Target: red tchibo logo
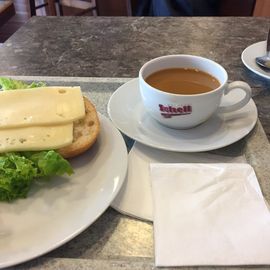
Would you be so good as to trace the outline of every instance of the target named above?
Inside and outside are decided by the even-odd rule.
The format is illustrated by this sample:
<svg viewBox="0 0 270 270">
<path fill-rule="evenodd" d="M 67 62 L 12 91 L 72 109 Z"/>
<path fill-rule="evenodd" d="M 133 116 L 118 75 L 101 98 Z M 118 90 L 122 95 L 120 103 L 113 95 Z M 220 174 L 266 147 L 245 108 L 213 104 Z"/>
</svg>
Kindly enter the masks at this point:
<svg viewBox="0 0 270 270">
<path fill-rule="evenodd" d="M 161 104 L 159 104 L 159 108 L 161 112 L 161 115 L 165 118 L 170 118 L 174 116 L 187 115 L 192 113 L 192 106 L 190 105 L 186 105 L 177 107 L 171 106 L 165 106 Z"/>
</svg>

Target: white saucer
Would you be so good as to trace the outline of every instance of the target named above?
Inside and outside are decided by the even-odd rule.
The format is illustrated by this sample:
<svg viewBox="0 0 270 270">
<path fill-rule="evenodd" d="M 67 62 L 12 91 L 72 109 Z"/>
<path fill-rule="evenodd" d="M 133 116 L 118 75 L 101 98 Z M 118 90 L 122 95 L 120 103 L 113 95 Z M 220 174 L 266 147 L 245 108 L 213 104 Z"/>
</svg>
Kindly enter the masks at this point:
<svg viewBox="0 0 270 270">
<path fill-rule="evenodd" d="M 145 220 L 152 221 L 152 193 L 149 169 L 150 163 L 245 163 L 246 161 L 244 156 L 230 157 L 205 153 L 176 153 L 151 148 L 136 142 L 129 153 L 128 162 L 128 172 L 126 180 L 117 196 L 111 205 L 113 208 L 122 213 L 130 216 Z"/>
<path fill-rule="evenodd" d="M 216 114 L 206 122 L 199 126 L 188 130 L 177 130 L 168 128 L 161 125 L 155 120 L 150 117 L 143 107 L 139 90 L 138 79 L 136 78 L 119 87 L 113 94 L 110 99 L 108 105 L 108 113 L 114 125 L 126 135 L 135 140 L 149 146 L 160 149 L 178 152 L 199 152 L 212 150 L 227 146 L 239 140 L 248 134 L 252 129 L 256 123 L 257 119 L 257 109 L 253 99 L 241 109 L 232 113 L 220 114 Z M 241 90 L 236 93 L 234 92 L 224 97 L 222 104 L 232 104 L 238 101 L 244 94 Z"/>
<path fill-rule="evenodd" d="M 245 49 L 242 53 L 241 58 L 245 66 L 252 71 L 258 75 L 263 77 L 267 79 L 270 79 L 270 72 L 267 72 L 263 70 L 256 64 L 255 59 L 256 57 L 265 55 L 266 53 L 266 41 L 262 41 L 251 45 Z"/>
</svg>

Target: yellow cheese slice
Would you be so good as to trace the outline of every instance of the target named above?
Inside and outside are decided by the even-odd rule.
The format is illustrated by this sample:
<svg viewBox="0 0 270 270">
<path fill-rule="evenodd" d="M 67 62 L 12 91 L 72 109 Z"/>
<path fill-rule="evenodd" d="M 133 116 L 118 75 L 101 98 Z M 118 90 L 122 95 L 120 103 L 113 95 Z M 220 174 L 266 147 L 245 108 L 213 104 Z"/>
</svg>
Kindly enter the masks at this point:
<svg viewBox="0 0 270 270">
<path fill-rule="evenodd" d="M 73 123 L 68 123 L 68 124 L 53 126 L 37 126 L 25 127 L 10 129 L 0 129 L 0 153 L 14 151 L 28 151 L 56 149 L 63 147 L 72 143 L 73 137 Z"/>
<path fill-rule="evenodd" d="M 84 101 L 80 87 L 40 87 L 40 88 L 11 91 L 0 91 L 0 128 L 18 127 L 22 126 L 45 125 L 50 125 L 61 124 L 71 122 L 84 117 L 85 113 Z"/>
</svg>

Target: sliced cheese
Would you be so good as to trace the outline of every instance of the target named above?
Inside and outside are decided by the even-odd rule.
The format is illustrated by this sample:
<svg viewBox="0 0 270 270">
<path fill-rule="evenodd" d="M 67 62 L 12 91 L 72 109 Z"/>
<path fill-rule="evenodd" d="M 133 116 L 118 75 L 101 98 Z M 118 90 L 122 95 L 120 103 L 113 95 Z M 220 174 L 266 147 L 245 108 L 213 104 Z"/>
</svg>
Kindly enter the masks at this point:
<svg viewBox="0 0 270 270">
<path fill-rule="evenodd" d="M 54 149 L 58 149 L 67 145 L 71 144 L 73 139 L 73 126 L 72 122 L 67 124 L 54 126 L 37 126 L 25 127 L 10 129 L 0 129 L 0 153 L 14 151 L 33 151 Z"/>
<path fill-rule="evenodd" d="M 71 122 L 84 117 L 85 113 L 84 101 L 80 87 L 40 87 L 40 88 L 11 91 L 0 91 L 0 129 L 4 128 L 39 125 L 50 125 L 61 124 Z"/>
</svg>

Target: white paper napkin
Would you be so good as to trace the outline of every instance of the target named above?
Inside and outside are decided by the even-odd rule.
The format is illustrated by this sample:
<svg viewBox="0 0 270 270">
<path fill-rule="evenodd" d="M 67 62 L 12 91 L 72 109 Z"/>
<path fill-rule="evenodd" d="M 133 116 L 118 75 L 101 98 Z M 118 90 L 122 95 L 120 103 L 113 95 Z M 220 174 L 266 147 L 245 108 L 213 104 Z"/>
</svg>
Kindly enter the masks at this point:
<svg viewBox="0 0 270 270">
<path fill-rule="evenodd" d="M 154 224 L 155 256 L 156 266 L 208 265 L 227 265 L 270 264 L 270 213 L 261 193 L 253 168 L 247 164 L 151 164 L 151 175 L 154 206 Z"/>
</svg>

